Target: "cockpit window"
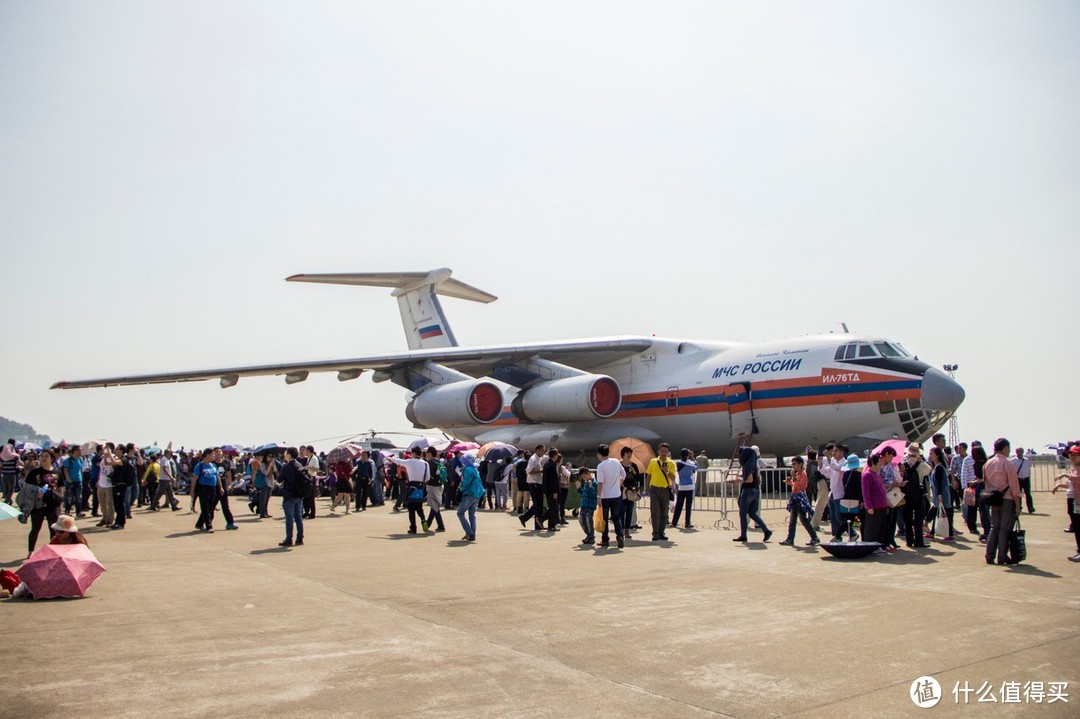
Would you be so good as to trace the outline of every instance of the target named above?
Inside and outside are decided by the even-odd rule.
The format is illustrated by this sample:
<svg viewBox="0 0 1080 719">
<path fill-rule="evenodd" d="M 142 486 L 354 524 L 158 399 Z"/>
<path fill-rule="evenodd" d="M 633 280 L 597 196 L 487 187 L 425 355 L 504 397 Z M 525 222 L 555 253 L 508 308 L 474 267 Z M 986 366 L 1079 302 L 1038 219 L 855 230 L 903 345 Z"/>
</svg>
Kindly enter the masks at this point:
<svg viewBox="0 0 1080 719">
<path fill-rule="evenodd" d="M 880 353 L 885 357 L 900 357 L 902 356 L 893 346 L 886 342 L 876 342 L 875 346 Z"/>
<path fill-rule="evenodd" d="M 856 356 L 857 348 L 857 344 L 850 344 L 846 346 L 845 355 L 845 359 L 854 359 Z"/>
<path fill-rule="evenodd" d="M 903 357 L 908 358 L 912 357 L 911 353 L 906 350 L 901 344 L 897 343 L 888 343 Z"/>
<path fill-rule="evenodd" d="M 858 346 L 859 348 L 859 357 L 861 358 L 876 357 L 877 355 L 872 345 L 868 343 L 864 343 L 860 342 Z"/>
</svg>

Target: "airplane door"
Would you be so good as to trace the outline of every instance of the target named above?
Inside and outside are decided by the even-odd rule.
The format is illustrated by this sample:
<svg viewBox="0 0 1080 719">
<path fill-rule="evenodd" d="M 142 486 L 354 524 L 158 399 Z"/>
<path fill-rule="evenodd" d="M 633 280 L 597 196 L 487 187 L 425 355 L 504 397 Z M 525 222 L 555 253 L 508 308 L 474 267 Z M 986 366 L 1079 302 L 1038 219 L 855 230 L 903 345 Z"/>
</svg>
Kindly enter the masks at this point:
<svg viewBox="0 0 1080 719">
<path fill-rule="evenodd" d="M 757 432 L 751 399 L 751 391 L 749 383 L 738 383 L 725 386 L 724 391 L 727 402 L 730 425 L 731 438 L 736 439 L 744 435 L 748 436 Z"/>
<path fill-rule="evenodd" d="M 678 411 L 679 397 L 679 390 L 678 386 L 668 387 L 666 394 L 666 410 L 669 412 L 674 412 Z"/>
</svg>

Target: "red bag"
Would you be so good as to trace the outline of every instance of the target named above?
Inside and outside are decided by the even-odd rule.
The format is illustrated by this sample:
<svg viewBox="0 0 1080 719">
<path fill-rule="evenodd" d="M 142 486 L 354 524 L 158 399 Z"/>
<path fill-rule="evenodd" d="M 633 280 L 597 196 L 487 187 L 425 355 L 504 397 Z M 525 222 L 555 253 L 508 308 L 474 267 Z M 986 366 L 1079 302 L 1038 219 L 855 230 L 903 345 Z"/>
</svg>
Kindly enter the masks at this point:
<svg viewBox="0 0 1080 719">
<path fill-rule="evenodd" d="M 4 568 L 3 570 L 0 570 L 0 588 L 12 591 L 23 582 L 21 578 L 13 572 Z"/>
</svg>

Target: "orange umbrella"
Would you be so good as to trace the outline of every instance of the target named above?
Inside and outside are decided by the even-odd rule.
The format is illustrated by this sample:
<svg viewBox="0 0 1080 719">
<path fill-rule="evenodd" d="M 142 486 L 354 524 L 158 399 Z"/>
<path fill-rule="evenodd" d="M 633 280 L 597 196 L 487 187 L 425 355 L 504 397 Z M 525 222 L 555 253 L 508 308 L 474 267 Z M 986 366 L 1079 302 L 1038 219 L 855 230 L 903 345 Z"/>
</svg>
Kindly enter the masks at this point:
<svg viewBox="0 0 1080 719">
<path fill-rule="evenodd" d="M 650 460 L 657 456 L 650 444 L 641 440 L 631 437 L 625 437 L 612 442 L 609 446 L 610 449 L 609 456 L 617 459 L 621 459 L 621 452 L 624 447 L 629 447 L 633 453 L 632 457 L 634 462 L 642 472 L 648 465 Z"/>
</svg>

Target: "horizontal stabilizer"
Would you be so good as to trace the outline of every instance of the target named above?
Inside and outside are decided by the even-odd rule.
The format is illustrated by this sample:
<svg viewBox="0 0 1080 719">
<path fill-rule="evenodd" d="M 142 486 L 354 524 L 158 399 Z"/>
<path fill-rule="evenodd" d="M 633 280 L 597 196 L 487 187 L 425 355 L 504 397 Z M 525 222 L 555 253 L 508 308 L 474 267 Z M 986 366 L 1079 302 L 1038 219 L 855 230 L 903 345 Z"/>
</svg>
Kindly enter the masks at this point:
<svg viewBox="0 0 1080 719">
<path fill-rule="evenodd" d="M 427 285 L 435 285 L 437 294 L 450 297 L 484 303 L 494 302 L 498 297 L 477 288 L 452 278 L 450 269 L 441 268 L 427 272 L 383 272 L 361 273 L 298 274 L 287 277 L 286 281 L 297 282 L 384 287 L 394 288 L 394 296 L 398 296 Z"/>
</svg>

